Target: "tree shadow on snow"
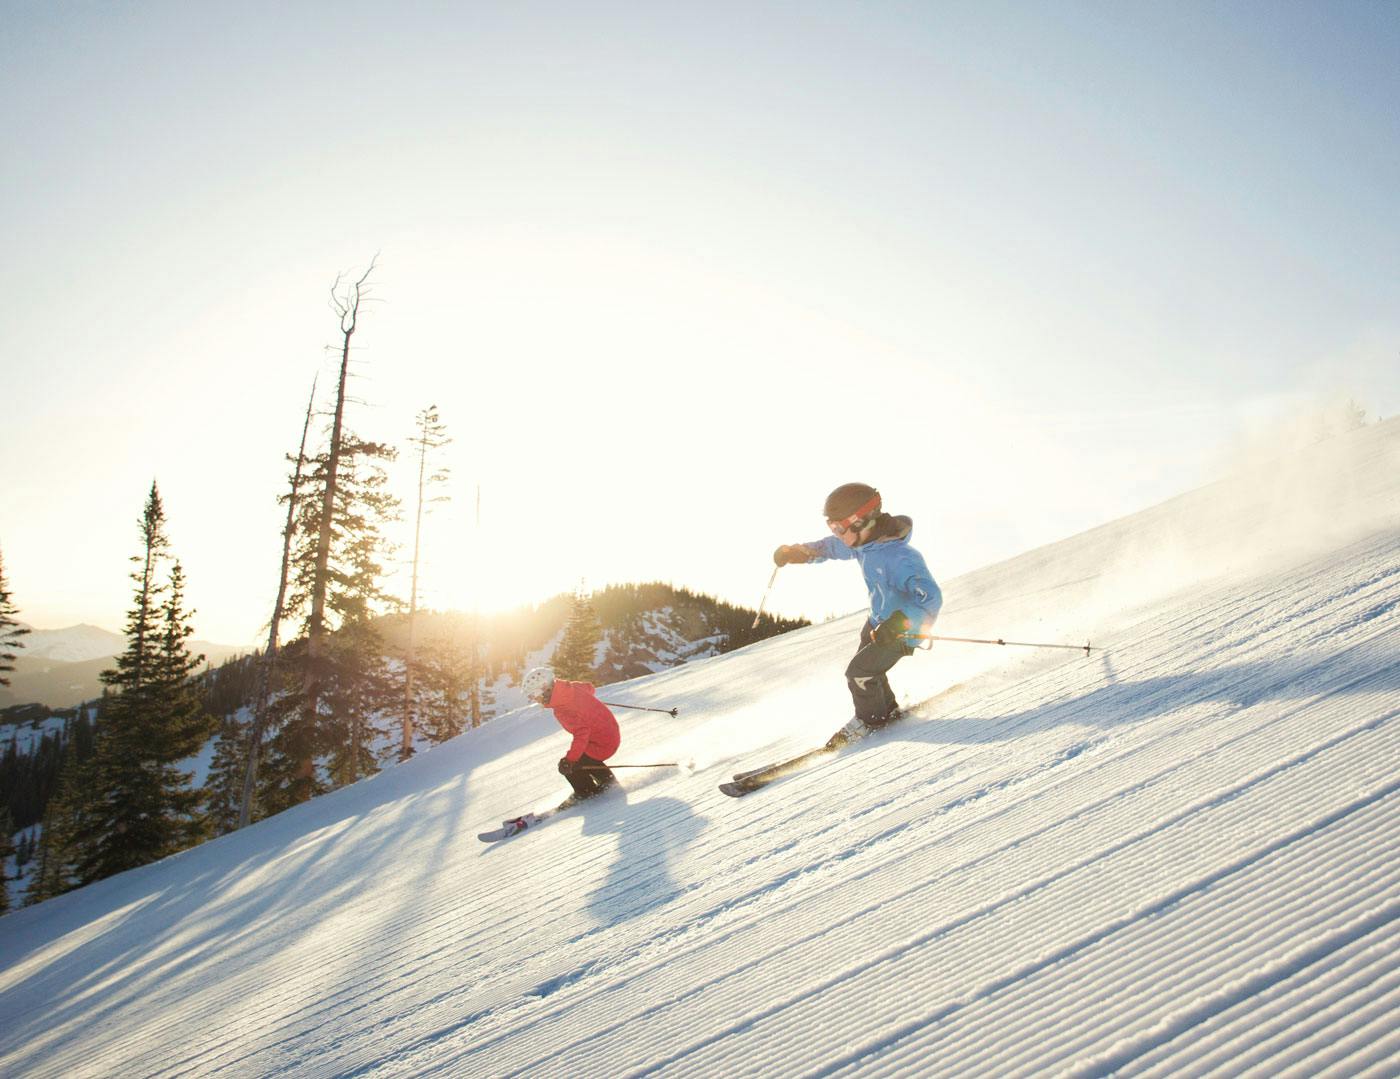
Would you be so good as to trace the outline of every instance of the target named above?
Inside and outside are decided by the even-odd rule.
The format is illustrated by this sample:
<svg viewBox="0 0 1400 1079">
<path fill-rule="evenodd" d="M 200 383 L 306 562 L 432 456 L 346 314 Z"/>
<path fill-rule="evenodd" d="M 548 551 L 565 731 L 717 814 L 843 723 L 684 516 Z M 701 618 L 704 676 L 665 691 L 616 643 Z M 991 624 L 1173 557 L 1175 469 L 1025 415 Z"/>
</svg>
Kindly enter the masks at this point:
<svg viewBox="0 0 1400 1079">
<path fill-rule="evenodd" d="M 432 892 L 447 849 L 463 842 L 472 767 L 449 753 L 430 761 L 431 754 L 362 782 L 169 858 L 49 900 L 43 934 L 22 946 L 3 949 L 6 966 L 77 931 L 77 943 L 15 981 L 0 997 L 0 1010 L 8 1012 L 6 1040 L 16 1051 L 11 1060 L 21 1072 L 42 1062 L 48 1033 L 72 1023 L 119 1023 L 151 993 L 178 983 L 196 990 L 206 981 L 252 973 L 271 953 L 291 949 L 325 919 L 358 904 L 367 887 L 389 873 L 404 883 L 393 895 L 401 905 L 362 922 L 359 934 L 313 975 L 322 999 L 353 990 L 356 971 L 363 969 L 366 951 L 393 944 L 378 932 L 385 924 L 412 924 L 416 910 Z M 167 1066 L 200 1069 L 201 1038 L 169 1036 L 189 1050 L 188 1058 L 166 1057 Z M 246 1050 L 256 1055 L 278 1040 L 278 1031 L 269 1031 Z M 433 852 L 415 863 L 403 860 L 404 847 Z M 100 917 L 100 932 L 83 932 L 95 916 Z M 290 1017 L 289 1029 L 307 1018 Z"/>
</svg>

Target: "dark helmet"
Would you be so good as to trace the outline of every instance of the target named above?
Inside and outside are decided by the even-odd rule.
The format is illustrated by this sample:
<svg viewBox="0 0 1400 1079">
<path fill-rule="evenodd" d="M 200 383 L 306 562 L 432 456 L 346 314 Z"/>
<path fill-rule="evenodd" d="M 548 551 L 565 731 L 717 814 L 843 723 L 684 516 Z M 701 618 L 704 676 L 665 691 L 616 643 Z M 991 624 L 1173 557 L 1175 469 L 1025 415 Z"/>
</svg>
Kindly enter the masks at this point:
<svg viewBox="0 0 1400 1079">
<path fill-rule="evenodd" d="M 848 483 L 838 487 L 829 494 L 824 505 L 824 514 L 829 522 L 844 522 L 851 526 L 862 524 L 872 519 L 880 513 L 882 506 L 880 493 L 874 487 L 861 483 Z"/>
</svg>

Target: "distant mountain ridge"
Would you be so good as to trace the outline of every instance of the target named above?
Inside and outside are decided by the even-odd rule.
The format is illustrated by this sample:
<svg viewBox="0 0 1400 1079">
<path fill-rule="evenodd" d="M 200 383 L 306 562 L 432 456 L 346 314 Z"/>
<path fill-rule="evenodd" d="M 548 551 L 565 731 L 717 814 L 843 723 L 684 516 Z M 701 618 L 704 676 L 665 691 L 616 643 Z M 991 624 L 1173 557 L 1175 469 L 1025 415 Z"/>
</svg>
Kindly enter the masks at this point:
<svg viewBox="0 0 1400 1079">
<path fill-rule="evenodd" d="M 126 640 L 121 634 L 87 624 L 79 624 L 58 630 L 45 630 L 29 627 L 30 632 L 23 638 L 24 656 L 30 659 L 39 659 L 57 662 L 77 663 L 117 655 L 123 648 Z"/>
<path fill-rule="evenodd" d="M 0 708 L 21 704 L 41 704 L 51 708 L 68 708 L 102 695 L 101 672 L 111 667 L 115 658 L 126 646 L 124 635 L 86 624 L 80 624 L 57 630 L 30 629 L 30 633 L 21 638 L 22 648 L 17 650 L 8 687 L 0 686 Z M 204 654 L 208 663 L 213 666 L 250 649 L 208 642 L 192 642 L 189 649 L 196 654 Z"/>
</svg>

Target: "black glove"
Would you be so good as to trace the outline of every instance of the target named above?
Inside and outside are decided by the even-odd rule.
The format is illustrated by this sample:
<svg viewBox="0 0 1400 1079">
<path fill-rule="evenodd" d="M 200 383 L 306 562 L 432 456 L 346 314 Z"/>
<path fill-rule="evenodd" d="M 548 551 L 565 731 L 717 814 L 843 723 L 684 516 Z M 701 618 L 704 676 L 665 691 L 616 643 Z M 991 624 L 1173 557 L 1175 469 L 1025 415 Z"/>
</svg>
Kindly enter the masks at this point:
<svg viewBox="0 0 1400 1079">
<path fill-rule="evenodd" d="M 901 611 L 896 612 L 873 628 L 870 635 L 873 642 L 878 646 L 887 647 L 898 645 L 907 646 L 909 642 L 905 640 L 905 634 L 910 630 L 910 622 L 907 616 Z"/>
<path fill-rule="evenodd" d="M 809 562 L 812 556 L 805 546 L 799 545 L 781 545 L 774 551 L 773 558 L 775 565 L 780 566 L 787 564 L 800 564 Z"/>
<path fill-rule="evenodd" d="M 558 765 L 558 770 L 561 775 L 568 777 L 572 775 L 577 767 L 577 762 L 572 761 L 565 757 L 559 760 Z"/>
</svg>

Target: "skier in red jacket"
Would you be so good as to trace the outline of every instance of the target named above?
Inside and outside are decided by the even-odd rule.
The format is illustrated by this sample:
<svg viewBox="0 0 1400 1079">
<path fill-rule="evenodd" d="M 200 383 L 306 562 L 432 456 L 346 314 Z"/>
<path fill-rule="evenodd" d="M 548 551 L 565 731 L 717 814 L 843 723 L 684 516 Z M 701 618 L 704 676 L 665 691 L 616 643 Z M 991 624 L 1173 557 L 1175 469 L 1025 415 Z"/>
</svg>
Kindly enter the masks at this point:
<svg viewBox="0 0 1400 1079">
<path fill-rule="evenodd" d="M 616 783 L 616 777 L 604 762 L 617 751 L 620 743 L 620 732 L 615 716 L 595 695 L 594 687 L 588 683 L 555 679 L 552 669 L 542 667 L 531 669 L 522 680 L 522 687 L 529 699 L 552 710 L 561 727 L 574 737 L 565 756 L 559 761 L 558 770 L 570 783 L 578 801 L 597 795 Z"/>
</svg>

